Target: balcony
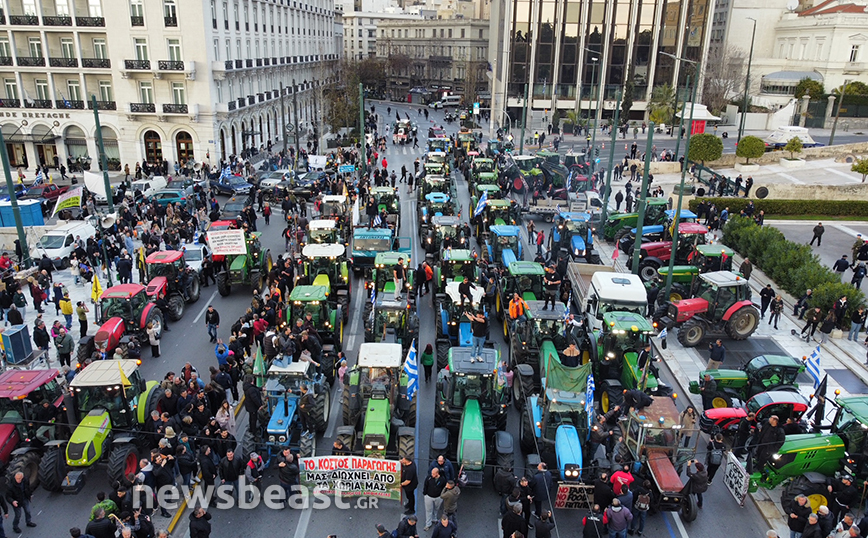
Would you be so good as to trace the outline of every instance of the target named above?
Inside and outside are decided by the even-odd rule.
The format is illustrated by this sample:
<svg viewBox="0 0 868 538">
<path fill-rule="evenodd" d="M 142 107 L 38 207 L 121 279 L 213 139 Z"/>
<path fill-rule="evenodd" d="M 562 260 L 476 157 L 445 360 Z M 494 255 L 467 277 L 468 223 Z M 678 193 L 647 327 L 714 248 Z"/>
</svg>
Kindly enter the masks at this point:
<svg viewBox="0 0 868 538">
<path fill-rule="evenodd" d="M 178 26 L 178 22 L 177 17 L 173 17 L 167 16 L 165 17 L 164 18 L 164 23 L 165 27 L 176 27 Z"/>
<path fill-rule="evenodd" d="M 150 60 L 124 60 L 126 70 L 151 70 L 151 64 Z"/>
<path fill-rule="evenodd" d="M 188 104 L 163 104 L 162 106 L 164 114 L 188 114 Z"/>
<path fill-rule="evenodd" d="M 105 27 L 105 17 L 76 17 L 76 25 L 86 27 Z"/>
<path fill-rule="evenodd" d="M 43 24 L 47 26 L 72 26 L 72 18 L 67 16 L 43 16 Z"/>
<path fill-rule="evenodd" d="M 249 105 L 253 105 L 256 103 L 256 99 L 255 96 L 251 95 L 247 97 L 247 100 Z"/>
<path fill-rule="evenodd" d="M 258 102 L 260 102 L 260 103 L 265 101 L 265 97 L 264 93 L 259 93 L 257 94 Z"/>
<path fill-rule="evenodd" d="M 278 65 L 278 58 L 276 57 L 272 57 L 271 60 L 271 64 L 274 65 Z"/>
<path fill-rule="evenodd" d="M 232 70 L 234 66 L 234 62 L 231 60 L 225 60 L 224 64 L 226 70 Z"/>
<path fill-rule="evenodd" d="M 111 69 L 111 60 L 107 58 L 82 58 L 81 63 L 83 68 L 96 68 Z"/>
<path fill-rule="evenodd" d="M 21 57 L 17 57 L 17 63 L 19 67 L 34 67 L 45 66 L 45 58 L 40 56 L 41 57 L 34 57 L 25 56 Z"/>
<path fill-rule="evenodd" d="M 258 67 L 262 67 L 263 65 L 263 60 L 262 58 L 258 58 L 254 61 L 256 61 L 256 66 Z"/>
<path fill-rule="evenodd" d="M 246 59 L 245 62 L 246 67 L 249 68 L 253 67 L 253 60 L 251 59 Z"/>
<path fill-rule="evenodd" d="M 75 58 L 53 58 L 49 57 L 49 66 L 54 67 L 78 68 L 78 60 Z"/>
<path fill-rule="evenodd" d="M 99 110 L 117 110 L 116 103 L 115 101 L 97 101 L 97 106 Z M 93 102 L 89 100 L 87 102 L 88 109 L 93 110 Z"/>
<path fill-rule="evenodd" d="M 0 99 L 0 108 L 20 108 L 20 100 L 16 98 L 17 99 L 11 99 L 8 98 L 4 99 Z"/>
<path fill-rule="evenodd" d="M 73 109 L 84 110 L 84 101 L 80 100 L 55 100 L 55 107 L 59 109 Z"/>
<path fill-rule="evenodd" d="M 12 66 L 13 64 L 13 58 L 10 56 L 0 56 L 0 66 Z"/>
<path fill-rule="evenodd" d="M 264 58 L 263 61 L 265 66 L 269 66 L 271 62 L 270 63 L 270 58 Z"/>
<path fill-rule="evenodd" d="M 131 26 L 136 27 L 143 27 L 144 25 L 144 17 L 138 16 L 131 16 L 130 19 L 131 22 Z"/>
<path fill-rule="evenodd" d="M 233 100 L 228 102 L 228 109 L 229 111 L 233 111 L 236 110 L 236 101 Z"/>
<path fill-rule="evenodd" d="M 270 90 L 265 92 L 265 98 L 266 100 L 270 100 L 272 97 L 272 90 L 271 92 Z"/>
<path fill-rule="evenodd" d="M 246 107 L 246 99 L 243 97 L 238 97 L 237 100 L 238 108 L 243 108 L 245 105 Z"/>
<path fill-rule="evenodd" d="M 158 60 L 158 70 L 163 71 L 184 71 L 184 61 L 164 60 Z"/>
<path fill-rule="evenodd" d="M 11 25 L 39 25 L 39 21 L 38 16 L 34 15 L 10 15 L 9 20 Z"/>
<path fill-rule="evenodd" d="M 29 101 L 25 100 L 25 108 L 42 109 L 49 109 L 53 108 L 53 104 L 51 100 L 31 100 Z"/>
<path fill-rule="evenodd" d="M 130 103 L 130 112 L 135 113 L 156 113 L 156 108 L 154 103 Z"/>
<path fill-rule="evenodd" d="M 244 67 L 243 60 L 234 60 L 235 66 L 236 69 L 240 69 Z"/>
</svg>

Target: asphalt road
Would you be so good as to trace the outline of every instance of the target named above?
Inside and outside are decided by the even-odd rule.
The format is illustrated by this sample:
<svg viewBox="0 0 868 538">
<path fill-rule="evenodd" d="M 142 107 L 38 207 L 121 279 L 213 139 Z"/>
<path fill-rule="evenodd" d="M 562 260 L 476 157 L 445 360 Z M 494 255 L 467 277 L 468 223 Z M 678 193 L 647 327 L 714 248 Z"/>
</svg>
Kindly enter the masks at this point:
<svg viewBox="0 0 868 538">
<path fill-rule="evenodd" d="M 402 508 L 397 502 L 382 501 L 376 507 L 353 503 L 351 508 L 301 509 L 272 510 L 264 506 L 248 509 L 211 510 L 213 537 L 245 536 L 266 537 L 277 533 L 296 538 L 336 536 L 376 536 L 375 525 L 381 522 L 391 531 L 401 519 Z M 201 311 L 213 303 L 223 319 L 221 334 L 228 337 L 226 329 L 249 305 L 249 288 L 234 289 L 230 298 L 218 297 L 214 287 L 204 288 L 201 300 L 187 311 L 181 321 L 171 325 L 172 332 L 164 334 L 162 356 L 156 360 L 145 357 L 142 370 L 147 379 L 161 379 L 167 370 L 177 371 L 188 359 L 203 373 L 215 362 L 213 345 L 209 344 Z M 649 515 L 645 535 L 652 536 L 727 538 L 762 534 L 765 524 L 758 511 L 752 504 L 740 509 L 722 484 L 714 484 L 705 496 L 705 507 L 694 523 L 683 523 L 677 514 Z M 36 529 L 25 529 L 25 536 L 67 536 L 70 526 L 85 526 L 97 491 L 110 491 L 104 471 L 98 469 L 89 478 L 84 490 L 74 497 L 48 493 L 41 489 L 33 496 L 34 519 L 40 526 Z M 482 489 L 466 489 L 459 499 L 459 536 L 499 536 L 499 497 L 492 491 L 490 471 Z M 428 466 L 428 435 L 433 426 L 434 383 L 420 383 L 418 408 L 416 456 L 421 481 Z M 350 360 L 354 362 L 359 345 L 364 341 L 361 316 L 363 296 L 357 293 L 352 298 L 350 324 L 345 333 L 344 347 Z M 420 333 L 417 347 L 423 350 L 425 344 L 434 342 L 434 314 L 427 296 L 419 302 Z M 580 529 L 582 512 L 560 510 L 555 512 L 556 537 L 576 536 Z M 414 237 L 415 254 L 419 254 L 415 202 L 404 198 L 401 235 Z M 405 165 L 412 170 L 412 161 L 424 151 L 390 145 L 385 155 L 395 169 Z M 269 227 L 261 225 L 263 245 L 275 256 L 284 251 L 279 218 Z M 338 388 L 334 387 L 332 397 L 332 414 L 327 433 L 317 442 L 317 453 L 328 453 L 340 412 Z M 522 456 L 518 451 L 518 414 L 511 409 L 507 428 L 516 439 L 516 473 L 521 473 Z M 469 200 L 464 180 L 457 180 L 461 207 L 467 207 Z M 186 513 L 172 534 L 184 537 L 188 527 Z M 403 111 L 418 109 L 402 105 L 377 103 L 377 111 L 385 112 L 386 106 Z M 492 333 L 497 348 L 504 354 L 509 353 L 498 330 Z M 265 485 L 277 484 L 273 467 L 266 474 Z M 423 134 L 430 124 L 410 113 Z M 157 516 L 154 524 L 159 528 L 168 525 L 168 520 Z M 441 123 L 442 111 L 430 112 L 431 119 Z M 246 413 L 239 416 L 239 430 L 246 427 Z M 670 384 L 674 382 L 664 366 L 663 379 Z M 417 494 L 417 509 L 422 513 L 421 489 Z M 361 289 L 361 282 L 357 281 L 352 289 Z M 447 131 L 458 130 L 453 123 Z M 428 536 L 420 528 L 420 536 Z"/>
<path fill-rule="evenodd" d="M 856 239 L 856 234 L 862 234 L 864 238 L 868 238 L 868 223 L 853 223 L 839 224 L 833 221 L 822 222 L 825 230 L 822 239 L 822 243 L 818 248 L 816 241 L 812 247 L 814 254 L 818 256 L 823 265 L 830 268 L 842 255 L 846 254 L 849 262 L 853 263 L 852 247 Z M 766 223 L 780 230 L 788 240 L 799 243 L 808 244 L 813 236 L 813 229 L 819 222 L 810 221 L 773 221 L 769 223 L 767 219 Z M 847 270 L 844 275 L 844 281 L 849 282 L 852 276 L 852 271 Z"/>
</svg>

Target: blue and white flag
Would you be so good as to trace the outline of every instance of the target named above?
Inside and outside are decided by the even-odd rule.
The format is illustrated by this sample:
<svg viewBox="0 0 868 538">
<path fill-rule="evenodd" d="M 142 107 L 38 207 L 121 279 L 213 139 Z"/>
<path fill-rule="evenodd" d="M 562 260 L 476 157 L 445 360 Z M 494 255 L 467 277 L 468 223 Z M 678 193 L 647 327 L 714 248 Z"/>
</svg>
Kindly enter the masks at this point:
<svg viewBox="0 0 868 538">
<path fill-rule="evenodd" d="M 417 353 L 414 339 L 411 344 L 403 369 L 408 376 L 407 395 L 409 400 L 412 401 L 415 394 L 418 389 L 418 374 Z"/>
<path fill-rule="evenodd" d="M 665 339 L 667 336 L 667 329 L 665 326 L 660 332 L 657 337 L 659 339 Z"/>
<path fill-rule="evenodd" d="M 44 177 L 43 173 L 41 169 L 39 169 L 34 182 L 34 186 L 42 184 L 44 181 Z"/>
<path fill-rule="evenodd" d="M 231 173 L 230 166 L 227 165 L 227 166 L 223 168 L 220 178 L 222 180 L 227 179 L 232 175 Z"/>
<path fill-rule="evenodd" d="M 586 391 L 585 410 L 588 422 L 588 429 L 589 432 L 594 419 L 594 399 L 595 383 L 593 373 L 588 375 Z"/>
<path fill-rule="evenodd" d="M 375 304 L 376 300 L 376 288 L 377 287 L 373 286 L 372 287 L 370 299 L 371 304 Z"/>
<path fill-rule="evenodd" d="M 566 181 L 566 185 L 565 187 L 568 192 L 571 190 L 571 185 L 573 177 L 574 172 L 572 170 L 567 177 Z"/>
<path fill-rule="evenodd" d="M 807 373 L 814 379 L 814 388 L 818 388 L 822 378 L 822 375 L 820 369 L 820 347 L 819 344 L 816 348 L 806 360 L 806 365 Z"/>
<path fill-rule="evenodd" d="M 382 220 L 382 219 L 378 213 L 375 217 L 373 223 L 375 228 L 376 227 L 381 227 L 383 223 Z"/>
<path fill-rule="evenodd" d="M 488 198 L 487 191 L 483 191 L 482 195 L 479 199 L 476 207 L 474 211 L 474 217 L 478 217 L 484 210 L 487 204 Z"/>
</svg>

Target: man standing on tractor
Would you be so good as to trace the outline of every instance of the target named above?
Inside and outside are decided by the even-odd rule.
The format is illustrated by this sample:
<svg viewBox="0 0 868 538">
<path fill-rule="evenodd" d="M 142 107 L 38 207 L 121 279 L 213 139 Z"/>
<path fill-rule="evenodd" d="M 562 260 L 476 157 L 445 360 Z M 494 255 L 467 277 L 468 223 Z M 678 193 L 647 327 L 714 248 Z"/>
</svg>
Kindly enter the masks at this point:
<svg viewBox="0 0 868 538">
<path fill-rule="evenodd" d="M 395 300 L 400 302 L 402 295 L 403 285 L 405 277 L 405 269 L 403 259 L 404 258 L 399 256 L 397 264 L 393 267 L 393 277 L 395 288 Z"/>
<path fill-rule="evenodd" d="M 302 395 L 299 401 L 299 407 L 301 423 L 303 432 L 302 435 L 306 435 L 313 436 L 313 432 L 311 418 L 311 413 L 315 405 L 315 400 L 314 396 L 310 391 L 307 385 L 302 385 L 301 389 Z"/>
<path fill-rule="evenodd" d="M 551 264 L 544 269 L 546 273 L 544 277 L 545 281 L 545 300 L 542 310 L 547 310 L 549 302 L 551 303 L 553 311 L 558 297 L 562 279 L 560 275 L 556 270 L 553 264 Z"/>
<path fill-rule="evenodd" d="M 516 292 L 510 301 L 509 306 L 509 311 L 510 319 L 514 321 L 517 320 L 526 320 L 526 312 L 528 308 L 527 302 Z"/>
</svg>

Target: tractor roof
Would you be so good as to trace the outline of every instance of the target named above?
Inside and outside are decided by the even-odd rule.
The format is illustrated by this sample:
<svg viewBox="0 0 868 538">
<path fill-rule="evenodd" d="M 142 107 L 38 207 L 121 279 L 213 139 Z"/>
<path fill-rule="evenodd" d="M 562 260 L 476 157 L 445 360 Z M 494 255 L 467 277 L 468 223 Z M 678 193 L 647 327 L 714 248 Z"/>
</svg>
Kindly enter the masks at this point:
<svg viewBox="0 0 868 538">
<path fill-rule="evenodd" d="M 589 222 L 591 217 L 590 213 L 580 212 L 561 212 L 558 216 L 562 219 L 573 222 Z"/>
<path fill-rule="evenodd" d="M 127 379 L 138 369 L 138 361 L 128 359 L 126 360 L 111 360 L 95 361 L 90 364 L 74 377 L 70 385 L 72 388 L 81 387 L 99 387 L 103 386 L 116 385 L 122 383 L 121 374 L 121 368 Z"/>
<path fill-rule="evenodd" d="M 514 155 L 511 157 L 515 160 L 526 161 L 530 160 L 534 160 L 537 158 L 536 157 L 528 155 Z"/>
<path fill-rule="evenodd" d="M 445 291 L 448 296 L 452 301 L 452 302 L 457 304 L 461 302 L 461 297 L 458 289 L 460 282 L 452 281 L 446 283 Z M 475 306 L 479 305 L 481 300 L 485 295 L 485 289 L 479 286 L 474 286 L 471 288 L 472 304 Z"/>
<path fill-rule="evenodd" d="M 345 251 L 345 246 L 342 244 L 331 244 L 325 243 L 319 244 L 314 243 L 305 245 L 302 252 L 303 256 L 309 258 L 336 258 L 344 255 Z"/>
<path fill-rule="evenodd" d="M 558 153 L 549 151 L 547 150 L 539 150 L 536 155 L 540 157 L 549 157 L 559 155 Z"/>
<path fill-rule="evenodd" d="M 445 182 L 447 179 L 444 175 L 438 174 L 427 174 L 424 179 L 429 182 Z"/>
<path fill-rule="evenodd" d="M 494 225 L 490 227 L 490 231 L 494 234 L 501 237 L 518 237 L 521 229 L 517 226 L 511 225 Z"/>
<path fill-rule="evenodd" d="M 392 237 L 392 230 L 388 228 L 356 228 L 354 231 L 354 237 L 358 239 L 380 239 L 384 238 L 388 239 Z"/>
<path fill-rule="evenodd" d="M 451 347 L 449 350 L 448 362 L 449 370 L 453 375 L 470 374 L 476 374 L 489 375 L 493 374 L 499 363 L 499 353 L 496 349 L 484 348 L 482 351 L 482 361 L 475 360 L 471 361 L 474 356 L 470 347 Z"/>
<path fill-rule="evenodd" d="M 146 264 L 171 264 L 178 260 L 182 257 L 182 251 L 168 250 L 166 251 L 158 251 L 151 254 L 146 258 Z"/>
<path fill-rule="evenodd" d="M 527 301 L 528 307 L 528 314 L 532 319 L 549 320 L 565 320 L 567 312 L 565 307 L 562 303 L 557 302 L 552 309 L 542 310 L 546 302 L 537 300 L 538 301 Z"/>
<path fill-rule="evenodd" d="M 651 197 L 646 200 L 646 205 L 658 206 L 663 205 L 668 205 L 669 201 L 665 198 L 663 198 Z"/>
<path fill-rule="evenodd" d="M 26 370 L 10 369 L 0 375 L 0 399 L 18 400 L 24 398 L 31 392 L 35 390 L 54 379 L 59 375 L 59 371 L 55 369 L 41 370 Z"/>
<path fill-rule="evenodd" d="M 380 267 L 397 265 L 399 257 L 405 261 L 405 265 L 409 266 L 410 258 L 410 254 L 394 251 L 389 251 L 385 252 L 380 252 L 375 255 L 375 266 L 380 266 Z"/>
<path fill-rule="evenodd" d="M 725 245 L 719 244 L 705 244 L 696 246 L 697 252 L 707 257 L 720 257 L 724 252 L 729 257 L 734 256 L 734 251 Z"/>
<path fill-rule="evenodd" d="M 474 259 L 470 250 L 466 249 L 456 249 L 448 249 L 442 253 L 442 257 L 443 261 L 449 261 L 462 262 L 473 261 Z"/>
<path fill-rule="evenodd" d="M 395 195 L 397 191 L 395 188 L 383 186 L 375 187 L 370 190 L 371 194 L 384 194 Z"/>
<path fill-rule="evenodd" d="M 401 344 L 395 343 L 361 343 L 358 352 L 357 366 L 364 368 L 400 368 L 402 364 L 402 348 Z"/>
<path fill-rule="evenodd" d="M 786 390 L 774 390 L 760 393 L 751 398 L 753 405 L 748 408 L 758 409 L 773 404 L 796 404 L 807 408 L 809 405 L 809 400 L 799 392 Z"/>
<path fill-rule="evenodd" d="M 435 226 L 457 226 L 461 225 L 461 221 L 458 217 L 454 216 L 436 216 L 432 218 L 432 224 Z"/>
<path fill-rule="evenodd" d="M 438 150 L 432 152 L 428 152 L 427 155 L 428 158 L 434 157 L 441 158 L 445 158 L 446 154 L 438 149 Z M 431 164 L 426 162 L 425 164 Z"/>
<path fill-rule="evenodd" d="M 704 234 L 708 233 L 708 228 L 701 224 L 689 222 L 681 222 L 679 225 L 679 234 L 689 235 L 693 235 Z"/>
<path fill-rule="evenodd" d="M 695 213 L 687 209 L 682 209 L 680 213 L 680 219 L 683 220 L 690 219 L 694 219 L 698 218 Z M 663 213 L 670 219 L 674 218 L 676 211 L 675 209 L 669 209 Z"/>
<path fill-rule="evenodd" d="M 410 307 L 409 303 L 405 300 L 400 299 L 396 300 L 391 294 L 384 294 L 377 295 L 376 300 L 376 309 L 379 311 L 391 310 L 392 311 L 401 311 L 408 310 Z"/>
<path fill-rule="evenodd" d="M 476 160 L 475 158 L 473 163 L 474 165 L 478 163 L 482 164 L 487 163 L 493 163 L 493 160 L 489 158 L 477 158 Z"/>
<path fill-rule="evenodd" d="M 488 192 L 493 192 L 501 190 L 500 186 L 495 184 L 477 184 L 476 189 L 481 192 L 483 191 Z M 494 200 L 489 200 L 490 202 Z"/>
<path fill-rule="evenodd" d="M 803 362 L 799 359 L 785 355 L 760 355 L 750 360 L 748 364 L 754 368 L 760 368 L 771 365 L 772 366 L 778 366 L 800 368 L 803 366 Z"/>
<path fill-rule="evenodd" d="M 346 203 L 347 197 L 343 195 L 323 195 L 323 203 Z"/>
<path fill-rule="evenodd" d="M 714 272 L 709 272 L 700 275 L 700 278 L 718 287 L 723 287 L 748 285 L 748 281 L 741 277 L 729 271 L 718 271 Z"/>
<path fill-rule="evenodd" d="M 437 203 L 446 203 L 450 199 L 449 195 L 444 193 L 438 192 L 432 192 L 425 195 L 425 199 L 430 202 Z"/>
<path fill-rule="evenodd" d="M 297 286 L 292 289 L 289 300 L 292 302 L 301 302 L 324 301 L 327 299 L 327 288 L 321 286 L 306 285 L 302 286 Z"/>
<path fill-rule="evenodd" d="M 852 414 L 864 425 L 868 425 L 868 397 L 864 396 L 850 396 L 848 397 L 840 397 L 836 399 L 836 403 L 840 406 L 844 408 Z"/>
<path fill-rule="evenodd" d="M 622 311 L 606 312 L 602 318 L 605 324 L 615 330 L 619 330 L 648 333 L 653 332 L 654 329 L 650 322 L 643 316 L 637 313 Z"/>
<path fill-rule="evenodd" d="M 529 261 L 516 261 L 510 263 L 508 267 L 509 273 L 516 276 L 521 275 L 543 275 L 545 272 L 541 264 Z"/>
<path fill-rule="evenodd" d="M 501 199 L 487 200 L 487 206 L 497 208 L 507 208 L 513 203 L 511 200 Z"/>
<path fill-rule="evenodd" d="M 267 374 L 272 377 L 283 376 L 290 376 L 307 377 L 312 363 L 305 361 L 290 362 L 287 365 L 284 360 L 278 360 L 280 359 L 274 361 L 268 370 Z"/>
<path fill-rule="evenodd" d="M 591 285 L 596 290 L 601 302 L 623 303 L 627 304 L 647 301 L 645 288 L 640 276 L 627 273 L 621 273 L 598 271 L 591 276 Z"/>
<path fill-rule="evenodd" d="M 105 290 L 100 297 L 101 299 L 112 298 L 120 298 L 127 299 L 145 290 L 145 287 L 139 284 L 122 284 L 111 287 Z"/>
<path fill-rule="evenodd" d="M 238 229 L 237 220 L 219 220 L 211 223 L 207 230 L 211 231 L 218 230 L 234 229 Z"/>
<path fill-rule="evenodd" d="M 336 222 L 332 219 L 316 219 L 308 223 L 309 230 L 332 230 L 336 228 Z"/>
</svg>

